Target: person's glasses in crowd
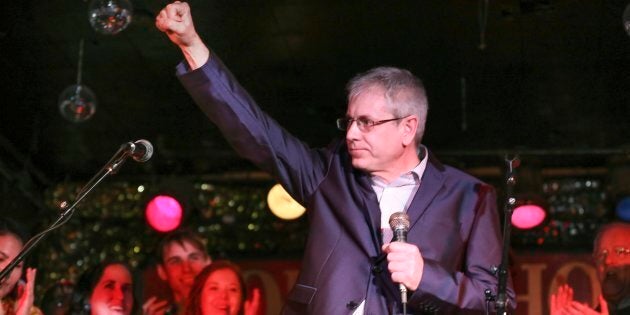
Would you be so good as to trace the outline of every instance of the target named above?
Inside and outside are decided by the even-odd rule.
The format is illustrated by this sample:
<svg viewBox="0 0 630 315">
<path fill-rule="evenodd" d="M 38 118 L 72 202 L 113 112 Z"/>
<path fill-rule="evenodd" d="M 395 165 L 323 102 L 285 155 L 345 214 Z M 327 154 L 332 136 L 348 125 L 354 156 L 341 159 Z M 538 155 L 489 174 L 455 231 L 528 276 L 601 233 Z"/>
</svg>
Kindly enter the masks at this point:
<svg viewBox="0 0 630 315">
<path fill-rule="evenodd" d="M 600 265 L 604 263 L 611 252 L 607 249 L 604 249 L 594 256 L 594 259 L 597 265 Z M 630 255 L 630 249 L 623 247 L 615 247 L 612 251 L 613 255 L 615 255 L 617 259 L 618 258 L 622 258 Z"/>
<path fill-rule="evenodd" d="M 400 120 L 410 116 L 404 116 L 406 117 L 401 117 L 389 119 L 374 121 L 365 117 L 353 118 L 346 117 L 342 118 L 338 118 L 336 121 L 337 128 L 342 131 L 347 131 L 350 127 L 353 122 L 355 122 L 359 130 L 363 132 L 368 132 L 374 127 L 388 122 Z"/>
</svg>

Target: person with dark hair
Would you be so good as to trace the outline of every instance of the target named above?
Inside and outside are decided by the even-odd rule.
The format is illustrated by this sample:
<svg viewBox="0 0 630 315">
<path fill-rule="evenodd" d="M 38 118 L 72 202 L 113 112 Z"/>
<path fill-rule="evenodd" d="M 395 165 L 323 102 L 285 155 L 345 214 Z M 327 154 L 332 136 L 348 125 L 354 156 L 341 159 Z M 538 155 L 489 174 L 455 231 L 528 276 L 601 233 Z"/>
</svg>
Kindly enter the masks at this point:
<svg viewBox="0 0 630 315">
<path fill-rule="evenodd" d="M 124 315 L 137 314 L 140 308 L 137 302 L 135 288 L 137 284 L 133 270 L 127 263 L 116 261 L 104 262 L 90 269 L 83 273 L 77 282 L 72 298 L 71 315 Z"/>
<path fill-rule="evenodd" d="M 256 288 L 252 291 L 252 299 L 248 299 L 246 285 L 238 266 L 228 261 L 217 261 L 206 267 L 199 273 L 191 289 L 189 302 L 184 315 L 256 315 L 259 307 L 260 291 Z"/>
<path fill-rule="evenodd" d="M 158 254 L 160 259 L 157 268 L 158 276 L 168 284 L 174 299 L 173 304 L 166 301 L 161 301 L 154 297 L 149 297 L 145 302 L 143 306 L 144 313 L 148 315 L 160 315 L 166 312 L 174 314 L 182 314 L 186 306 L 190 291 L 196 276 L 201 270 L 212 262 L 202 238 L 196 233 L 189 229 L 179 229 L 165 235 L 161 240 L 157 248 Z"/>
<path fill-rule="evenodd" d="M 1 301 L 0 310 L 0 315 L 30 315 L 41 314 L 41 311 L 33 305 L 34 301 L 34 292 L 36 269 L 30 268 L 26 268 L 26 282 L 21 280 L 24 269 L 24 261 L 22 261 L 11 271 L 5 279 L 0 282 L 0 297 Z M 9 264 L 20 252 L 28 238 L 27 234 L 17 222 L 7 218 L 0 218 L 0 270 L 4 270 Z"/>
<path fill-rule="evenodd" d="M 176 68 L 178 78 L 198 106 L 218 128 L 237 153 L 273 176 L 293 198 L 308 209 L 309 231 L 300 273 L 283 309 L 284 314 L 385 314 L 402 312 L 408 308 L 409 313 L 434 312 L 442 314 L 484 313 L 487 309 L 486 291 L 497 293 L 498 280 L 493 267 L 500 265 L 502 253 L 499 217 L 495 188 L 457 169 L 441 164 L 422 143 L 429 103 L 422 81 L 407 70 L 393 67 L 378 67 L 358 75 L 348 83 L 346 115 L 336 120 L 336 127 L 345 134 L 325 148 L 312 148 L 283 128 L 261 109 L 220 60 L 204 43 L 195 29 L 189 5 L 175 0 L 156 16 L 156 26 L 182 51 L 185 61 Z M 388 224 L 390 215 L 402 211 L 408 215 L 409 227 L 405 242 L 392 241 L 392 231 Z M 506 298 L 507 309 L 515 306 L 515 294 L 508 282 Z"/>
<path fill-rule="evenodd" d="M 72 304 L 72 297 L 74 290 L 74 284 L 70 281 L 63 279 L 56 282 L 46 290 L 43 296 L 41 304 L 41 308 L 44 314 L 49 315 L 65 315 L 69 314 Z"/>
<path fill-rule="evenodd" d="M 613 315 L 630 314 L 630 223 L 624 222 L 614 222 L 604 225 L 599 229 L 594 242 L 593 256 L 602 293 L 599 299 L 599 307 L 593 309 L 586 304 L 573 300 L 573 289 L 567 284 L 560 287 L 557 292 L 550 296 L 550 315 L 568 315 L 572 314 L 595 315 Z"/>
</svg>

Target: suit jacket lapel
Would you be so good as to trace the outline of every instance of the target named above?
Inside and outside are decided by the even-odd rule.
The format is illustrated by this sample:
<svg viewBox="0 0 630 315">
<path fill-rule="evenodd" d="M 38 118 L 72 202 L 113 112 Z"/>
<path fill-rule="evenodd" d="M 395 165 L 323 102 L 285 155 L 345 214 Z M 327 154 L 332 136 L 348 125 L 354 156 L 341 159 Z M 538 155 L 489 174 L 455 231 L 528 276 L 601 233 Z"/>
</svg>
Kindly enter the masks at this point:
<svg viewBox="0 0 630 315">
<path fill-rule="evenodd" d="M 361 241 L 367 253 L 374 255 L 380 253 L 380 248 L 382 244 L 380 226 L 380 211 L 376 194 L 371 185 L 370 175 L 353 168 L 346 148 L 344 147 L 341 155 L 342 163 L 346 164 L 345 173 L 347 180 L 346 184 L 348 186 L 353 198 L 359 207 L 363 220 L 358 220 L 357 216 L 348 222 L 352 229 L 356 231 L 357 235 L 364 235 L 367 231 L 370 235 L 370 239 L 361 236 Z"/>
<path fill-rule="evenodd" d="M 369 225 L 368 227 L 371 232 L 372 242 L 375 246 L 376 253 L 380 252 L 380 247 L 382 243 L 380 221 L 380 210 L 376 194 L 371 185 L 371 181 L 369 175 L 361 173 L 357 174 L 362 191 L 365 196 L 363 199 L 364 204 L 362 208 L 363 213 Z"/>
<path fill-rule="evenodd" d="M 444 167 L 427 149 L 428 155 L 428 159 L 426 168 L 421 181 L 420 186 L 413 199 L 407 211 L 410 222 L 410 229 L 414 226 L 423 215 L 430 204 L 436 196 L 444 184 L 444 177 L 443 173 Z"/>
</svg>

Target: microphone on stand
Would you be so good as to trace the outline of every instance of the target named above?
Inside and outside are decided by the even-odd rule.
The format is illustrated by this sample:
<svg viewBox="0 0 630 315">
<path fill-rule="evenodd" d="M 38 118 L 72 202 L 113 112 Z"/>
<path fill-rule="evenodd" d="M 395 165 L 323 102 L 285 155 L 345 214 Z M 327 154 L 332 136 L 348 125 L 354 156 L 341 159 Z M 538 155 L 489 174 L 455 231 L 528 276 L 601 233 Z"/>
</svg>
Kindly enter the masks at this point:
<svg viewBox="0 0 630 315">
<path fill-rule="evenodd" d="M 114 175 L 124 162 L 130 157 L 138 162 L 145 162 L 151 158 L 153 154 L 153 148 L 152 144 L 148 140 L 141 139 L 134 142 L 129 142 L 122 144 L 118 150 L 107 163 L 102 169 L 101 172 L 106 172 Z"/>
<path fill-rule="evenodd" d="M 133 159 L 138 162 L 145 162 L 151 158 L 153 154 L 153 148 L 152 144 L 148 141 L 143 139 L 141 139 L 134 142 L 129 142 L 122 145 L 124 149 L 123 149 L 125 154 Z"/>
<path fill-rule="evenodd" d="M 61 204 L 61 213 L 58 219 L 54 222 L 45 230 L 39 233 L 26 242 L 16 257 L 11 261 L 5 267 L 0 269 L 0 285 L 4 280 L 37 244 L 52 231 L 58 228 L 70 219 L 76 206 L 86 197 L 89 192 L 107 176 L 113 174 L 117 171 L 127 158 L 131 157 L 138 162 L 145 162 L 150 159 L 153 153 L 153 147 L 149 141 L 141 139 L 134 142 L 129 142 L 122 145 L 114 155 L 100 171 L 78 192 L 74 202 L 69 205 L 65 200 Z"/>
<path fill-rule="evenodd" d="M 409 218 L 407 214 L 403 212 L 395 212 L 390 216 L 389 223 L 390 227 L 393 232 L 393 240 L 391 241 L 396 241 L 406 243 L 407 239 L 407 235 L 410 225 Z M 407 289 L 403 283 L 399 283 L 399 288 L 401 295 L 401 299 L 403 306 L 403 313 L 406 314 L 407 294 Z"/>
</svg>

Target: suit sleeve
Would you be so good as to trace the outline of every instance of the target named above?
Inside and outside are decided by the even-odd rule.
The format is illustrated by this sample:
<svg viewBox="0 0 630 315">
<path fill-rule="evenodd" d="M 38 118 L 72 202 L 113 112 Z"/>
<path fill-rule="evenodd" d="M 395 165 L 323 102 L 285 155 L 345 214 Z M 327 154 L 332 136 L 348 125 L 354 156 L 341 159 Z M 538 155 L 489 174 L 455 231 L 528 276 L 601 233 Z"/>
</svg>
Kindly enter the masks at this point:
<svg viewBox="0 0 630 315">
<path fill-rule="evenodd" d="M 309 196 L 323 176 L 324 170 L 325 152 L 321 150 L 313 150 L 285 130 L 274 120 L 261 110 L 251 96 L 237 81 L 214 53 L 205 65 L 191 72 L 183 62 L 179 65 L 177 71 L 178 78 L 195 102 L 211 121 L 217 126 L 228 142 L 240 156 L 249 160 L 263 170 L 268 172 L 282 183 L 284 187 L 296 200 L 304 205 Z"/>
<path fill-rule="evenodd" d="M 475 206 L 473 219 L 469 232 L 461 269 L 454 272 L 447 270 L 435 260 L 425 259 L 424 272 L 419 287 L 411 296 L 410 302 L 415 308 L 445 314 L 455 313 L 460 314 L 483 314 L 487 307 L 485 297 L 485 289 L 497 295 L 498 278 L 493 272 L 492 267 L 500 265 L 502 253 L 500 226 L 496 204 L 496 193 L 492 187 L 484 184 L 478 190 L 478 201 Z M 511 309 L 515 308 L 515 296 L 510 279 L 507 290 L 508 302 Z M 490 302 L 490 311 L 494 310 L 494 305 Z"/>
</svg>

